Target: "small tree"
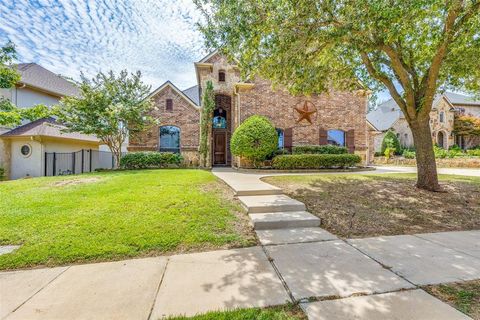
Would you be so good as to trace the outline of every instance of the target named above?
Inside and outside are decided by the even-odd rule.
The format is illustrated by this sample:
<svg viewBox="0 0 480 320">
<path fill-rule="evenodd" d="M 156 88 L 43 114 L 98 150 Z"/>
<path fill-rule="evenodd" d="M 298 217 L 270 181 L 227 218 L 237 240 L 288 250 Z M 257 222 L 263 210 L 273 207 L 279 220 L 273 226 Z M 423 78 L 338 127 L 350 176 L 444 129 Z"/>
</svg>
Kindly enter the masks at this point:
<svg viewBox="0 0 480 320">
<path fill-rule="evenodd" d="M 201 123 L 200 146 L 201 166 L 205 167 L 209 167 L 210 145 L 210 140 L 212 124 L 213 111 L 215 107 L 213 85 L 211 81 L 207 81 L 205 90 L 203 93 L 202 100 Z"/>
<path fill-rule="evenodd" d="M 114 156 L 116 166 L 120 164 L 121 148 L 129 134 L 134 134 L 144 130 L 154 120 L 148 115 L 154 104 L 146 98 L 150 90 L 150 86 L 144 84 L 141 80 L 141 74 L 138 70 L 135 74 L 129 74 L 125 69 L 117 76 L 111 71 L 107 74 L 99 73 L 91 81 L 81 74 L 80 97 L 66 97 L 61 100 L 57 112 L 59 119 L 67 126 L 66 130 L 96 135 L 102 142 L 108 146 Z"/>
<path fill-rule="evenodd" d="M 274 127 L 268 119 L 262 116 L 255 115 L 246 119 L 235 131 L 232 136 L 230 144 L 232 154 L 245 158 L 253 162 L 254 166 L 258 166 L 258 162 L 263 161 L 278 148 L 278 138 L 277 133 Z"/>
<path fill-rule="evenodd" d="M 12 104 L 9 100 L 4 99 L 0 101 L 0 126 L 11 127 L 15 127 L 20 125 L 24 120 L 33 121 L 53 115 L 51 111 L 48 106 L 41 104 L 36 105 L 30 108 L 19 108 Z"/>
<path fill-rule="evenodd" d="M 387 148 L 395 150 L 394 154 L 401 154 L 402 152 L 402 148 L 398 139 L 395 133 L 391 130 L 389 130 L 385 135 L 382 141 L 381 149 L 381 153 L 385 155 L 385 151 Z"/>
<path fill-rule="evenodd" d="M 454 121 L 454 133 L 457 135 L 461 135 L 480 136 L 480 117 L 478 117 L 471 115 L 456 114 Z"/>
</svg>

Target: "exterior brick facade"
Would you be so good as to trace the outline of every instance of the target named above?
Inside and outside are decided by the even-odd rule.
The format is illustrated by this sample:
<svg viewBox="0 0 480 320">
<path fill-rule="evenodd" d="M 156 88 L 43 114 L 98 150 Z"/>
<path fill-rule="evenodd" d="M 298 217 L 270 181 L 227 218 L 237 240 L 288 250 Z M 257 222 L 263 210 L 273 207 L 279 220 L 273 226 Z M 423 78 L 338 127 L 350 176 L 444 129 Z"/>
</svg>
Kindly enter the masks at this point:
<svg viewBox="0 0 480 320">
<path fill-rule="evenodd" d="M 283 130 L 288 129 L 292 131 L 292 145 L 320 144 L 320 130 L 341 130 L 349 133 L 354 145 L 351 149 L 363 157 L 367 162 L 368 140 L 366 117 L 368 97 L 362 89 L 356 92 L 331 92 L 327 94 L 304 96 L 293 96 L 283 89 L 273 90 L 270 82 L 259 78 L 247 83 L 241 80 L 238 68 L 228 62 L 226 58 L 218 54 L 214 54 L 196 64 L 197 77 L 201 92 L 205 90 L 207 81 L 212 81 L 216 97 L 226 96 L 230 97 L 230 102 L 226 144 L 228 153 L 224 159 L 228 159 L 228 164 L 238 165 L 239 159 L 232 158 L 228 150 L 229 138 L 237 126 L 251 115 L 263 115 L 270 119 L 275 127 Z M 160 120 L 161 125 L 173 125 L 181 128 L 181 151 L 195 153 L 199 146 L 200 116 L 199 109 L 193 107 L 187 99 L 172 86 L 165 86 L 154 95 L 156 108 L 152 115 Z M 130 140 L 130 150 L 159 150 L 159 125 Z M 298 113 L 294 108 L 301 106 L 307 101 L 316 110 L 311 124 L 305 120 L 297 123 Z M 168 97 L 174 100 L 174 108 L 172 112 L 165 111 L 165 101 Z M 225 79 L 220 78 L 220 73 L 225 73 Z M 189 157 L 198 159 L 198 155 Z"/>
<path fill-rule="evenodd" d="M 185 158 L 187 164 L 193 166 L 198 165 L 198 153 L 200 129 L 200 109 L 196 107 L 186 98 L 171 84 L 167 82 L 162 88 L 152 95 L 152 97 L 155 106 L 150 115 L 159 122 L 142 133 L 130 137 L 128 151 L 159 151 L 160 147 L 159 138 L 160 140 L 160 127 L 165 126 L 177 126 L 180 130 L 180 149 L 182 154 Z M 166 103 L 167 99 L 172 99 L 173 107 L 171 111 L 166 111 Z"/>
</svg>

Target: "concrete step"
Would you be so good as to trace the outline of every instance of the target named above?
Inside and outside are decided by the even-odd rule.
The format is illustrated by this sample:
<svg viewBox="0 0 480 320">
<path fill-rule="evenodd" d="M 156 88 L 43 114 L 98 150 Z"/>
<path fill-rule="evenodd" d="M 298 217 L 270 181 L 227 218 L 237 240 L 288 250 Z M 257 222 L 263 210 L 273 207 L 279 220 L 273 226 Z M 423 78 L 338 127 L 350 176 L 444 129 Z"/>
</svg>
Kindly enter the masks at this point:
<svg viewBox="0 0 480 320">
<path fill-rule="evenodd" d="M 255 230 L 278 229 L 294 228 L 313 227 L 318 227 L 321 222 L 319 218 L 305 211 L 290 211 L 286 212 L 279 212 L 259 213 L 249 214 L 250 218 L 252 221 Z"/>
<path fill-rule="evenodd" d="M 336 236 L 318 227 L 307 227 L 303 228 L 272 229 L 256 230 L 257 237 L 262 245 L 269 245 L 290 244 L 297 243 L 316 242 L 334 240 L 339 240 Z"/>
<path fill-rule="evenodd" d="M 305 205 L 301 202 L 291 198 L 285 195 L 264 195 L 262 196 L 239 196 L 238 198 L 249 213 L 269 213 L 276 212 L 299 211 L 303 211 L 306 209 Z"/>
<path fill-rule="evenodd" d="M 261 188 L 257 189 L 241 189 L 236 191 L 234 195 L 241 196 L 255 196 L 274 195 L 279 195 L 283 194 L 283 193 L 282 189 L 278 188 L 274 188 L 268 189 Z"/>
</svg>

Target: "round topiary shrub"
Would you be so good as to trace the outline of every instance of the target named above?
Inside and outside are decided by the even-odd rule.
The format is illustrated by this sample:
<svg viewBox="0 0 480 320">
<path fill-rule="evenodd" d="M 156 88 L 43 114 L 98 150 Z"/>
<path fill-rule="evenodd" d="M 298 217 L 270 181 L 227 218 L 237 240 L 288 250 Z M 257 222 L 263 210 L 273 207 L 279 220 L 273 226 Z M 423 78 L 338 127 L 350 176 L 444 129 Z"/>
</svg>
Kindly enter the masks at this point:
<svg viewBox="0 0 480 320">
<path fill-rule="evenodd" d="M 277 149 L 278 145 L 278 138 L 277 133 L 274 127 L 268 119 L 262 116 L 254 115 L 245 120 L 235 131 L 232 136 L 230 144 L 231 151 L 233 155 L 239 156 L 251 161 L 256 167 L 259 162 L 263 161 Z"/>
</svg>

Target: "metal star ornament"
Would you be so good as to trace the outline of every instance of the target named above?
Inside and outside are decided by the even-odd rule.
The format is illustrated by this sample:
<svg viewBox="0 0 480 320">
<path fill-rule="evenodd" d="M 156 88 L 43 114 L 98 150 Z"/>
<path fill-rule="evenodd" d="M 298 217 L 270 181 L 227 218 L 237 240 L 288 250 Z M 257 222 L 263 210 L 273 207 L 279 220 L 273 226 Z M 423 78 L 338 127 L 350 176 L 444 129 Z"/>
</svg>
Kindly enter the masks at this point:
<svg viewBox="0 0 480 320">
<path fill-rule="evenodd" d="M 300 123 L 303 119 L 307 121 L 311 124 L 313 124 L 312 117 L 317 111 L 315 106 L 311 102 L 307 101 L 305 101 L 302 107 L 294 107 L 294 110 L 298 112 L 298 117 L 296 121 L 296 123 Z"/>
</svg>

